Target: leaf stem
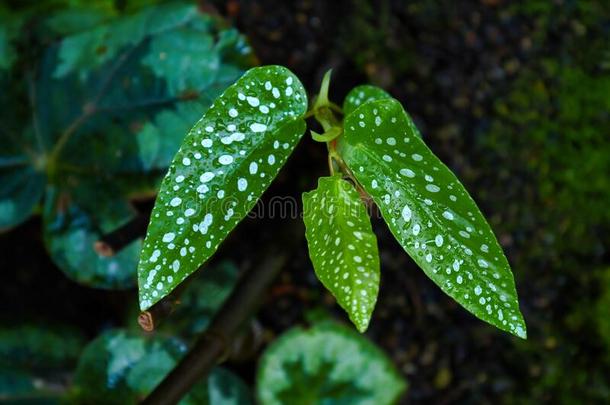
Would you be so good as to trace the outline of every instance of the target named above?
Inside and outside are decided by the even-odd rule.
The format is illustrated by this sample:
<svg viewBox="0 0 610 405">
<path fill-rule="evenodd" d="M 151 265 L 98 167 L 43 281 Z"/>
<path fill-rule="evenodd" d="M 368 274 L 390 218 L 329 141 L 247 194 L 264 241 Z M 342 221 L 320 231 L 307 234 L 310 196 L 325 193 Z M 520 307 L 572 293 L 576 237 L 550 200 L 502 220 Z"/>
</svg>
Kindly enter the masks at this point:
<svg viewBox="0 0 610 405">
<path fill-rule="evenodd" d="M 304 232 L 302 226 L 299 221 L 283 221 L 281 229 L 274 233 L 274 240 L 269 243 L 270 249 L 264 252 L 252 269 L 244 272 L 242 277 L 233 291 L 211 321 L 209 326 L 196 342 L 194 346 L 178 364 L 150 394 L 142 403 L 143 405 L 162 404 L 175 404 L 197 383 L 209 373 L 214 366 L 225 358 L 234 338 L 243 327 L 260 303 L 260 299 L 265 296 L 265 291 L 282 269 L 288 262 L 293 250 L 301 243 Z"/>
<path fill-rule="evenodd" d="M 334 166 L 333 159 L 330 153 L 326 156 L 328 156 L 328 163 L 330 175 L 332 176 L 335 174 L 334 171 Z"/>
</svg>

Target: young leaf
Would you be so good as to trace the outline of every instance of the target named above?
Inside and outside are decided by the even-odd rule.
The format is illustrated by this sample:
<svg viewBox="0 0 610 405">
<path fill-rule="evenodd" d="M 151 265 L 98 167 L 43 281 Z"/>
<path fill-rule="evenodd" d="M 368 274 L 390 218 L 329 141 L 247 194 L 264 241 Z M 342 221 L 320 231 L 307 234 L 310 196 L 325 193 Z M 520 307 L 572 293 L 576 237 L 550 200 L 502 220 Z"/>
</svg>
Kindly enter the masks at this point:
<svg viewBox="0 0 610 405">
<path fill-rule="evenodd" d="M 357 108 L 365 103 L 372 101 L 391 98 L 391 96 L 384 90 L 378 87 L 370 85 L 360 85 L 353 88 L 346 96 L 343 103 L 343 113 L 347 116 Z"/>
<path fill-rule="evenodd" d="M 253 206 L 275 177 L 304 132 L 305 126 L 304 116 L 307 106 L 307 98 L 301 83 L 288 69 L 278 66 L 268 66 L 251 69 L 221 95 L 188 134 L 175 157 L 163 182 L 155 205 L 140 259 L 138 270 L 141 309 L 145 310 L 171 291 L 215 252 L 220 243 Z"/>
<path fill-rule="evenodd" d="M 345 134 L 340 144 L 341 155 L 357 180 L 375 201 L 392 232 L 405 250 L 434 282 L 445 292 L 479 318 L 522 338 L 526 338 L 526 327 L 519 309 L 517 295 L 510 267 L 490 227 L 474 202 L 457 178 L 428 148 L 417 134 L 410 118 L 396 100 L 389 99 L 366 103 L 345 118 Z"/>
<path fill-rule="evenodd" d="M 379 285 L 379 257 L 376 238 L 372 231 L 370 220 L 358 193 L 352 185 L 338 176 L 319 178 L 318 189 L 303 194 L 304 220 L 306 227 L 306 235 L 311 259 L 317 276 L 322 283 L 336 298 L 338 302 L 361 332 L 367 329 L 376 302 Z"/>
<path fill-rule="evenodd" d="M 408 386 L 392 363 L 380 349 L 361 335 L 347 328 L 331 323 L 323 323 L 306 330 L 299 327 L 292 329 L 273 342 L 265 352 L 259 364 L 256 387 L 258 403 L 265 405 L 296 404 L 395 404 Z"/>
</svg>

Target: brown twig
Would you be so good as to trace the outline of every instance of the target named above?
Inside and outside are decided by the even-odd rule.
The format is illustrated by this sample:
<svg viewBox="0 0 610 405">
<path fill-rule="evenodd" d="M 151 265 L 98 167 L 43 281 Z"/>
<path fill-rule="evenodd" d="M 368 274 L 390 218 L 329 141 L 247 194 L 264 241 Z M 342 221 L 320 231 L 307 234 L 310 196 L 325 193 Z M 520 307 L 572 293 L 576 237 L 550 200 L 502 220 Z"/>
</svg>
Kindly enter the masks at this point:
<svg viewBox="0 0 610 405">
<path fill-rule="evenodd" d="M 180 297 L 190 281 L 193 277 L 189 277 L 180 284 L 169 294 L 147 310 L 140 313 L 138 317 L 137 321 L 141 328 L 146 332 L 153 332 L 160 324 L 160 323 L 170 316 L 180 304 Z"/>
<path fill-rule="evenodd" d="M 173 295 L 166 297 L 170 299 L 166 299 L 162 300 L 147 310 L 140 313 L 137 321 L 141 328 L 146 332 L 151 332 L 159 326 L 162 321 L 173 313 L 176 308 L 180 303 L 175 297 L 173 293 Z"/>
<path fill-rule="evenodd" d="M 279 272 L 288 261 L 294 248 L 299 244 L 302 239 L 303 231 L 299 221 L 291 221 L 284 224 L 283 228 L 275 235 L 273 244 L 268 246 L 262 258 L 254 264 L 252 269 L 245 271 L 236 287 L 212 320 L 208 328 L 199 338 L 193 347 L 175 368 L 164 379 L 142 403 L 146 405 L 175 404 L 190 390 L 192 386 L 206 376 L 214 366 L 225 358 L 230 350 L 233 339 L 258 307 L 265 291 Z"/>
</svg>

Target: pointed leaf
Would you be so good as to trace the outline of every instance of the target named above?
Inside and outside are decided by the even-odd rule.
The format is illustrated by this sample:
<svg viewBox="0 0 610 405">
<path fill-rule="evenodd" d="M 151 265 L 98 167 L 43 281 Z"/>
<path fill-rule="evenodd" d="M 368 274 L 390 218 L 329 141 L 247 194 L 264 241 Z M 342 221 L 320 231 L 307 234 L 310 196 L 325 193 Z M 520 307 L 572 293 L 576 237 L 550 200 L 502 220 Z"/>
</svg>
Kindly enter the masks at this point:
<svg viewBox="0 0 610 405">
<path fill-rule="evenodd" d="M 418 136 L 410 118 L 396 100 L 390 99 L 367 103 L 345 118 L 345 133 L 340 146 L 342 156 L 356 178 L 375 201 L 392 232 L 405 250 L 434 282 L 445 292 L 479 318 L 525 339 L 526 329 L 519 307 L 513 277 L 508 263 L 490 227 L 474 202 L 458 179 L 428 148 Z"/>
<path fill-rule="evenodd" d="M 391 98 L 391 96 L 384 90 L 378 87 L 370 85 L 360 85 L 353 88 L 345 97 L 343 105 L 343 112 L 346 116 L 353 112 L 357 108 L 365 103 L 372 101 Z"/>
<path fill-rule="evenodd" d="M 303 194 L 304 217 L 309 253 L 317 276 L 322 283 L 336 298 L 338 302 L 361 332 L 367 329 L 376 302 L 379 285 L 379 257 L 376 238 L 372 231 L 370 219 L 357 191 L 351 184 L 337 176 L 319 178 L 318 189 Z"/>
<path fill-rule="evenodd" d="M 250 70 L 222 94 L 187 135 L 163 182 L 153 211 L 138 270 L 141 309 L 145 310 L 167 294 L 211 256 L 231 230 L 240 222 L 273 180 L 304 132 L 305 124 L 303 119 L 307 106 L 307 98 L 301 83 L 289 70 L 278 66 L 266 66 Z"/>
</svg>

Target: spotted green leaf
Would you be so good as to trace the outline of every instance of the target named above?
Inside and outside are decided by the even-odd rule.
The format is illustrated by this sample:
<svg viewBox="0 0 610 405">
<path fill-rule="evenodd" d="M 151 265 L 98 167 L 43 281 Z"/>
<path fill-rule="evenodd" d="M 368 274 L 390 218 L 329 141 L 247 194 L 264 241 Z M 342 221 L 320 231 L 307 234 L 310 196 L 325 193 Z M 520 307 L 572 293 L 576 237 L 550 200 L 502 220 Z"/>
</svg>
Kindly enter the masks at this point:
<svg viewBox="0 0 610 405">
<path fill-rule="evenodd" d="M 372 101 L 391 98 L 391 96 L 384 90 L 378 87 L 370 85 L 360 85 L 353 88 L 346 96 L 343 103 L 343 113 L 347 116 L 357 108 L 363 104 Z"/>
<path fill-rule="evenodd" d="M 138 272 L 141 310 L 145 310 L 167 294 L 211 256 L 235 225 L 242 220 L 274 178 L 305 131 L 304 115 L 307 107 L 307 98 L 301 83 L 288 69 L 278 66 L 266 66 L 249 70 L 222 94 L 186 136 L 164 179 L 154 208 L 138 266 Z"/>
<path fill-rule="evenodd" d="M 419 137 L 410 118 L 395 99 L 368 102 L 345 118 L 345 133 L 340 145 L 341 154 L 357 180 L 375 201 L 392 232 L 408 254 L 442 290 L 479 318 L 522 338 L 526 338 L 526 327 L 519 308 L 513 277 L 508 263 L 490 227 L 473 200 L 456 177 L 428 148 Z"/>
<path fill-rule="evenodd" d="M 361 332 L 367 329 L 376 302 L 379 285 L 379 257 L 376 238 L 372 231 L 370 220 L 367 214 L 366 207 L 362 202 L 358 193 L 352 185 L 338 176 L 320 178 L 317 189 L 303 194 L 304 220 L 306 227 L 306 235 L 311 259 L 317 276 L 322 283 L 336 298 L 338 302 Z"/>
</svg>

